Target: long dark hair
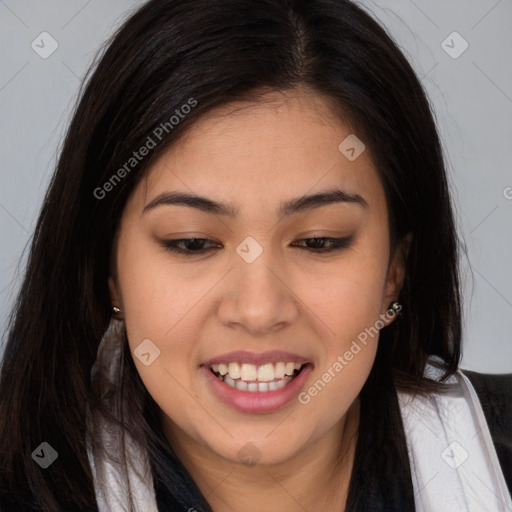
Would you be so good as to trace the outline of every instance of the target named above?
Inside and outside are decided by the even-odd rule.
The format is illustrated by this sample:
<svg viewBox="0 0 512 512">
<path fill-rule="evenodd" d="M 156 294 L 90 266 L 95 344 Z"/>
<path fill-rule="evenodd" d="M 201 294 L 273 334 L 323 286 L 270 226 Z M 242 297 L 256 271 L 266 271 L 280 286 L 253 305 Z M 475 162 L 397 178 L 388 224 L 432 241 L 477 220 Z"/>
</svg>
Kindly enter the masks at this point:
<svg viewBox="0 0 512 512">
<path fill-rule="evenodd" d="M 406 279 L 399 299 L 404 313 L 380 334 L 379 350 L 371 375 L 392 375 L 397 389 L 433 390 L 435 385 L 422 377 L 427 358 L 437 354 L 445 363 L 445 378 L 455 372 L 460 359 L 461 305 L 457 259 L 459 247 L 440 141 L 426 94 L 409 63 L 383 28 L 364 10 L 347 0 L 150 0 L 129 17 L 98 55 L 84 82 L 34 234 L 25 275 L 10 321 L 0 381 L 0 492 L 24 510 L 95 510 L 94 488 L 85 446 L 85 409 L 99 410 L 102 406 L 91 385 L 90 375 L 99 343 L 111 320 L 111 304 L 107 282 L 113 242 L 126 200 L 147 168 L 205 112 L 234 100 L 254 101 L 262 91 L 305 87 L 330 99 L 334 108 L 370 149 L 386 191 L 392 252 L 408 232 L 413 236 L 406 263 Z M 129 353 L 123 358 L 125 370 L 120 391 L 132 411 L 144 411 L 125 427 L 151 454 L 157 475 L 165 471 L 155 430 L 156 405 L 145 389 Z M 173 492 L 178 503 L 206 504 L 196 488 L 182 473 L 177 460 Z M 59 462 L 44 471 L 31 459 L 32 451 L 45 440 L 59 453 Z M 136 150 L 148 144 L 148 135 L 156 143 L 147 156 L 127 165 Z M 395 411 L 390 436 L 398 435 L 400 423 Z"/>
</svg>

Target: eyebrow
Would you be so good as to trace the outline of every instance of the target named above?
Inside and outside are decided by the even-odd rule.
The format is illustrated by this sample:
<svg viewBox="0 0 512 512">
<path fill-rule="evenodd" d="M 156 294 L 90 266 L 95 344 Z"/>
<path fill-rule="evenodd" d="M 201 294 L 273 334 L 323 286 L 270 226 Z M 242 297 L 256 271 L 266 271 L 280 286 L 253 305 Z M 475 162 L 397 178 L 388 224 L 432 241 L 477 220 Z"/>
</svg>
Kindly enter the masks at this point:
<svg viewBox="0 0 512 512">
<path fill-rule="evenodd" d="M 281 219 L 290 215 L 318 208 L 327 205 L 339 203 L 347 203 L 356 205 L 369 210 L 369 206 L 366 200 L 358 194 L 351 194 L 340 189 L 335 188 L 320 192 L 291 199 L 286 201 L 281 204 L 278 210 L 278 217 Z M 220 202 L 201 196 L 195 194 L 173 191 L 160 194 L 144 207 L 143 213 L 162 205 L 180 205 L 195 208 L 201 211 L 218 215 L 228 216 L 234 218 L 238 216 L 239 210 L 232 205 Z"/>
</svg>

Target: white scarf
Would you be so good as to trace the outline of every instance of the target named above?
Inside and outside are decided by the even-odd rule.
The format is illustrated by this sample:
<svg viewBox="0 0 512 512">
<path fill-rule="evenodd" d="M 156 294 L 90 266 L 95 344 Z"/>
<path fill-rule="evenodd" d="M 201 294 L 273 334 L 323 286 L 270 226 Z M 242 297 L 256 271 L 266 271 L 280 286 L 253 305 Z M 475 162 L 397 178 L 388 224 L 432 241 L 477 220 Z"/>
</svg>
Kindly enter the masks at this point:
<svg viewBox="0 0 512 512">
<path fill-rule="evenodd" d="M 459 370 L 446 382 L 453 386 L 449 394 L 430 394 L 425 398 L 398 391 L 398 396 L 410 461 L 415 500 L 416 512 L 512 512 L 512 503 L 483 412 L 474 388 L 467 377 Z M 99 512 L 129 512 L 128 495 L 131 494 L 137 512 L 158 512 L 151 471 L 147 454 L 140 452 L 128 434 L 122 435 L 120 429 L 107 429 L 99 420 L 94 436 L 100 436 L 103 449 L 94 452 L 88 435 L 87 440 L 88 455 L 94 478 L 94 485 Z M 91 378 L 96 380 L 101 373 L 113 384 L 118 383 L 123 343 L 123 322 L 113 319 L 99 346 L 97 360 L 92 370 Z M 437 380 L 442 372 L 437 365 L 438 359 L 432 358 L 426 368 L 425 375 Z M 113 463 L 104 455 L 107 451 L 119 464 Z M 126 481 L 120 468 L 126 468 L 128 477 Z M 87 422 L 92 425 L 90 415 Z"/>
<path fill-rule="evenodd" d="M 409 393 L 397 392 L 404 426 L 410 462 L 415 498 L 416 512 L 512 512 L 512 503 L 479 399 L 470 380 L 458 369 L 446 382 L 452 387 L 447 395 L 431 394 L 426 397 L 413 397 Z M 426 376 L 438 381 L 442 373 L 436 364 L 440 359 L 432 358 L 425 371 Z"/>
</svg>

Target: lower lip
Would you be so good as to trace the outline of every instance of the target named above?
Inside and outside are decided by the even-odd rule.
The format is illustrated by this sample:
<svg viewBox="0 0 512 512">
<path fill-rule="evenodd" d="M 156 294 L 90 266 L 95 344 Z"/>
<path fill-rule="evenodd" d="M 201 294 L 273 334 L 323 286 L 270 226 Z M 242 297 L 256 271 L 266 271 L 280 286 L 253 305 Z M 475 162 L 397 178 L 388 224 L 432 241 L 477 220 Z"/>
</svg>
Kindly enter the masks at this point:
<svg viewBox="0 0 512 512">
<path fill-rule="evenodd" d="M 276 411 L 286 406 L 295 399 L 304 385 L 307 378 L 312 369 L 312 364 L 306 364 L 298 375 L 282 388 L 276 390 L 263 392 L 255 392 L 243 391 L 235 389 L 221 381 L 209 368 L 205 367 L 201 368 L 209 382 L 215 395 L 223 402 L 233 408 L 241 412 L 260 413 L 267 413 Z"/>
</svg>

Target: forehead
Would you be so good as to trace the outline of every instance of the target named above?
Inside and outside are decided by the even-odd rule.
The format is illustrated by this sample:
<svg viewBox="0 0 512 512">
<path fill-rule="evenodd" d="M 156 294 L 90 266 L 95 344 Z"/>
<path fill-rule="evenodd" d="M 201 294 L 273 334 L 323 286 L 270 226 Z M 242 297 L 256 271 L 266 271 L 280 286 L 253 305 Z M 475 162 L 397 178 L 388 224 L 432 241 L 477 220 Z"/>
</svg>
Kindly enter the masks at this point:
<svg viewBox="0 0 512 512">
<path fill-rule="evenodd" d="M 383 200 L 383 190 L 368 147 L 354 146 L 359 155 L 355 160 L 348 158 L 353 153 L 346 153 L 347 147 L 358 143 L 350 124 L 339 117 L 328 99 L 307 92 L 268 92 L 256 102 L 240 102 L 222 106 L 203 116 L 173 145 L 157 160 L 146 175 L 145 197 L 146 203 L 164 191 L 175 190 L 226 199 L 231 203 L 255 208 L 269 205 L 278 196 L 282 198 L 333 187 L 340 187 L 350 193 L 368 196 L 373 204 Z"/>
</svg>

